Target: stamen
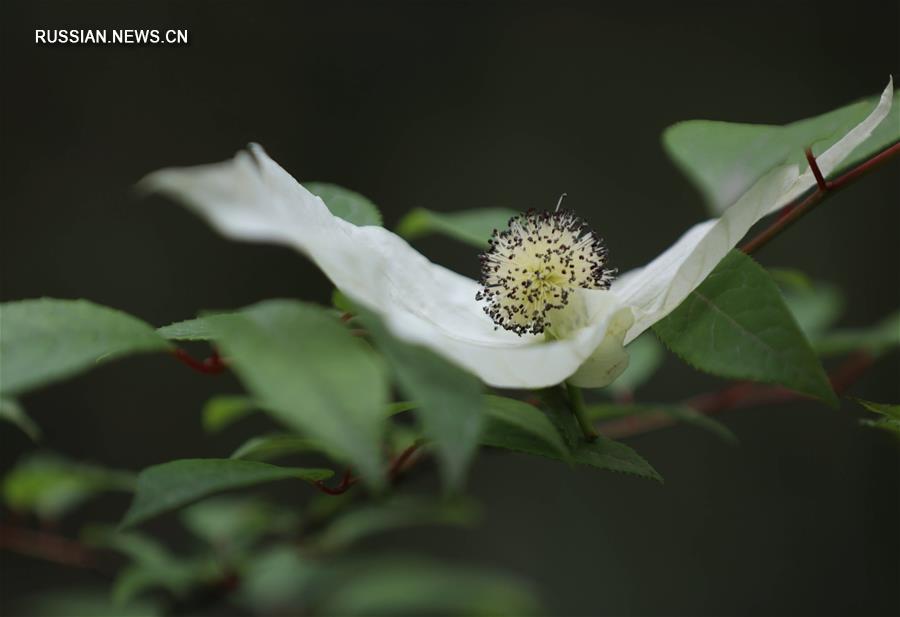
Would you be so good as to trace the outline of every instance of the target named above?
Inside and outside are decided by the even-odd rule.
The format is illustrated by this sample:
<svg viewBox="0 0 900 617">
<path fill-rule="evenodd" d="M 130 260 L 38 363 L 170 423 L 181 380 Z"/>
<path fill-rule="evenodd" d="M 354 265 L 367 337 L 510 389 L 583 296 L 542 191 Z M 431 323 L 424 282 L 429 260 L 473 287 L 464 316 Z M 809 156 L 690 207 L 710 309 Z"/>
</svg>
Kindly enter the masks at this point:
<svg viewBox="0 0 900 617">
<path fill-rule="evenodd" d="M 476 296 L 476 301 L 485 301 L 484 311 L 497 325 L 520 335 L 541 333 L 551 327 L 552 311 L 566 307 L 572 293 L 578 289 L 608 289 L 616 271 L 606 268 L 607 252 L 601 239 L 573 211 L 559 210 L 565 192 L 553 212 L 532 210 L 510 219 L 508 229 L 501 232 L 494 230 L 487 251 L 481 255 L 481 289 Z"/>
</svg>

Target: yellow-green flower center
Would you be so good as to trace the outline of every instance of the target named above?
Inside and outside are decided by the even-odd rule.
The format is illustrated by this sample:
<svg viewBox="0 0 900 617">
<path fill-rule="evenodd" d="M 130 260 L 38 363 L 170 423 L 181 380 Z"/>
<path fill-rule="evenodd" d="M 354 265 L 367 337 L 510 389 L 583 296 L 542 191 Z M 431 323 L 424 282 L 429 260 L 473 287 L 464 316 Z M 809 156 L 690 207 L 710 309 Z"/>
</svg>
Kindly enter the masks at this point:
<svg viewBox="0 0 900 617">
<path fill-rule="evenodd" d="M 531 210 L 510 220 L 508 229 L 501 232 L 494 230 L 487 252 L 481 255 L 481 288 L 475 300 L 485 301 L 484 310 L 498 326 L 520 334 L 539 334 L 551 327 L 550 318 L 553 312 L 566 306 L 572 293 L 578 289 L 607 289 L 615 272 L 606 267 L 607 251 L 599 237 L 574 212 L 562 210 L 538 212 Z"/>
</svg>

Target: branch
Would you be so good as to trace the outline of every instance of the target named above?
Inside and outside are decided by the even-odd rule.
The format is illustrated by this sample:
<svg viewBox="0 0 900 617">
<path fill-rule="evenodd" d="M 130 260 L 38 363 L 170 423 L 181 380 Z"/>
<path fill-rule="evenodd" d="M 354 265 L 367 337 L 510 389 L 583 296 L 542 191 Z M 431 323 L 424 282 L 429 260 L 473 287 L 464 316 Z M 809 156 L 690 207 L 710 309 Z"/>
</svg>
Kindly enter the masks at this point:
<svg viewBox="0 0 900 617">
<path fill-rule="evenodd" d="M 817 190 L 807 197 L 787 206 L 782 210 L 783 215 L 779 217 L 757 235 L 740 248 L 745 254 L 751 254 L 757 251 L 782 232 L 817 207 L 827 196 L 840 190 L 880 166 L 900 153 L 900 142 L 898 142 L 846 172 L 832 181 L 826 181 L 810 149 L 805 150 L 807 161 L 817 182 Z"/>
<path fill-rule="evenodd" d="M 412 467 L 419 459 L 414 457 L 418 449 L 424 442 L 421 440 L 417 440 L 405 449 L 393 459 L 388 469 L 388 476 L 391 482 L 396 482 L 402 473 Z M 338 495 L 342 494 L 348 490 L 359 481 L 359 478 L 353 475 L 350 469 L 347 469 L 342 477 L 341 481 L 336 486 L 330 486 L 321 481 L 316 481 L 311 484 L 325 494 L 334 495 Z"/>
<path fill-rule="evenodd" d="M 683 401 L 682 405 L 689 407 L 705 415 L 713 415 L 723 411 L 770 404 L 781 404 L 801 400 L 809 400 L 809 397 L 794 392 L 782 387 L 761 385 L 748 382 L 738 382 L 716 392 L 695 396 Z M 626 417 L 606 422 L 600 425 L 599 432 L 609 438 L 618 439 L 631 437 L 673 425 L 678 421 L 670 415 L 660 411 Z M 874 363 L 876 358 L 868 352 L 860 351 L 850 356 L 828 376 L 833 389 L 838 396 L 844 394 Z"/>
<path fill-rule="evenodd" d="M 177 348 L 172 351 L 173 356 L 187 366 L 198 372 L 206 374 L 219 374 L 225 371 L 227 366 L 215 349 L 210 356 L 201 361 L 194 358 L 185 350 L 181 348 Z"/>
<path fill-rule="evenodd" d="M 62 565 L 95 571 L 101 573 L 99 553 L 75 541 L 56 534 L 26 528 L 2 523 L 0 527 L 0 549 L 40 559 Z"/>
</svg>

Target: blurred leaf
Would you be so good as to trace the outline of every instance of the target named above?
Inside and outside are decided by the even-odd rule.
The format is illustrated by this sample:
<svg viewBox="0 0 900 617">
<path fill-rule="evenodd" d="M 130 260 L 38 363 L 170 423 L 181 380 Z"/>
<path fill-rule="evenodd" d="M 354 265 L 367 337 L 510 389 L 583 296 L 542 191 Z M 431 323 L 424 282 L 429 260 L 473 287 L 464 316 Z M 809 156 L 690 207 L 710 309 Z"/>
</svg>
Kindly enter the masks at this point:
<svg viewBox="0 0 900 617">
<path fill-rule="evenodd" d="M 311 541 L 314 547 L 320 550 L 332 552 L 343 551 L 363 538 L 370 535 L 413 526 L 436 525 L 468 526 L 474 523 L 478 515 L 478 510 L 473 502 L 461 499 L 440 501 L 420 498 L 398 497 L 387 501 L 365 505 L 340 516 L 336 519 Z"/>
<path fill-rule="evenodd" d="M 569 458 L 568 449 L 554 425 L 541 410 L 524 402 L 499 396 L 486 396 L 487 423 L 481 439 L 481 444 L 565 460 Z"/>
<path fill-rule="evenodd" d="M 744 124 L 699 120 L 681 122 L 670 127 L 663 133 L 663 145 L 668 154 L 703 194 L 711 213 L 718 214 L 737 200 L 757 180 L 768 171 L 783 163 L 794 162 L 805 167 L 804 149 L 811 145 L 817 156 L 829 147 L 871 112 L 878 98 L 870 98 L 821 115 L 782 126 Z M 841 170 L 850 168 L 900 139 L 900 107 L 896 90 L 893 105 L 889 115 L 865 142 L 859 146 L 843 164 Z"/>
<path fill-rule="evenodd" d="M 894 404 L 878 403 L 856 398 L 857 402 L 871 412 L 878 414 L 883 417 L 874 420 L 870 419 L 864 419 L 859 422 L 868 427 L 881 429 L 890 432 L 899 437 L 900 437 L 900 404 Z"/>
<path fill-rule="evenodd" d="M 353 308 L 352 302 L 338 289 L 334 289 L 331 297 L 332 305 L 339 310 L 345 313 L 352 312 Z"/>
<path fill-rule="evenodd" d="M 304 303 L 282 300 L 273 300 L 256 304 L 236 314 L 215 316 L 208 318 L 231 367 L 263 409 L 284 423 L 321 443 L 332 456 L 351 464 L 370 487 L 378 489 L 384 485 L 384 464 L 381 454 L 381 444 L 387 419 L 382 410 L 388 401 L 387 372 L 379 356 L 346 329 L 325 309 Z"/>
<path fill-rule="evenodd" d="M 769 268 L 768 271 L 774 280 L 783 291 L 809 291 L 813 289 L 814 285 L 813 281 L 803 272 L 797 269 L 783 268 Z"/>
<path fill-rule="evenodd" d="M 259 409 L 259 405 L 249 397 L 236 395 L 221 395 L 211 399 L 203 406 L 202 415 L 204 429 L 208 432 L 215 432 L 219 431 Z"/>
<path fill-rule="evenodd" d="M 315 588 L 313 584 L 322 566 L 302 556 L 295 545 L 277 545 L 253 556 L 242 574 L 242 581 L 236 593 L 237 600 L 254 614 L 267 615 L 283 615 L 300 614 L 299 609 L 304 606 L 304 601 Z"/>
<path fill-rule="evenodd" d="M 112 600 L 108 591 L 103 590 L 80 589 L 45 589 L 35 596 L 23 602 L 17 615 L 28 615 L 34 617 L 157 617 L 163 615 L 162 608 L 155 602 L 145 600 L 118 605 Z"/>
<path fill-rule="evenodd" d="M 40 428 L 25 412 L 21 406 L 17 401 L 10 399 L 0 398 L 0 420 L 8 422 L 16 426 L 26 434 L 31 440 L 36 442 L 40 440 L 41 436 L 41 432 Z"/>
<path fill-rule="evenodd" d="M 197 317 L 199 318 L 190 319 L 177 322 L 158 328 L 156 333 L 165 338 L 171 340 L 204 341 L 213 339 L 213 334 L 205 317 Z"/>
<path fill-rule="evenodd" d="M 0 364 L 3 368 L 2 388 L 5 395 L 11 395 L 80 373 L 98 364 L 131 354 L 156 351 L 166 351 L 171 345 L 157 334 L 151 326 L 125 313 L 82 300 L 63 300 L 44 298 L 0 304 Z"/>
<path fill-rule="evenodd" d="M 275 433 L 251 438 L 245 442 L 231 455 L 230 459 L 238 459 L 258 461 L 267 461 L 293 454 L 321 449 L 321 445 L 313 440 L 289 433 Z"/>
<path fill-rule="evenodd" d="M 34 512 L 40 519 L 51 520 L 59 518 L 97 494 L 110 491 L 131 491 L 134 485 L 134 475 L 128 472 L 114 471 L 88 464 L 75 462 L 47 452 L 36 452 L 28 455 L 21 460 L 6 475 L 3 482 L 3 493 L 5 502 L 10 509 L 20 512 Z"/>
<path fill-rule="evenodd" d="M 382 217 L 380 211 L 369 199 L 358 193 L 334 184 L 319 182 L 308 182 L 303 185 L 312 193 L 320 197 L 325 203 L 331 213 L 349 222 L 359 226 L 370 225 L 382 226 Z"/>
<path fill-rule="evenodd" d="M 120 571 L 113 586 L 112 595 L 115 604 L 122 605 L 132 601 L 141 594 L 151 589 L 162 588 L 178 596 L 182 596 L 197 585 L 206 584 L 223 576 L 223 570 L 217 561 L 208 556 L 192 557 L 182 557 L 174 555 L 154 538 L 135 532 L 123 532 L 107 527 L 92 527 L 83 532 L 83 539 L 92 545 L 118 551 L 129 558 L 130 564 Z"/>
<path fill-rule="evenodd" d="M 813 341 L 813 345 L 817 353 L 823 356 L 834 356 L 859 351 L 866 351 L 877 356 L 900 346 L 900 312 L 897 312 L 873 327 L 865 328 L 835 330 L 822 335 Z"/>
<path fill-rule="evenodd" d="M 311 482 L 327 479 L 333 475 L 332 470 L 280 467 L 258 462 L 229 459 L 181 459 L 153 466 L 142 471 L 138 476 L 135 497 L 122 522 L 121 527 L 132 527 L 164 512 L 175 509 L 214 493 L 282 479 L 298 479 Z"/>
<path fill-rule="evenodd" d="M 879 403 L 857 398 L 856 401 L 868 410 L 888 418 L 900 421 L 900 404 L 893 404 Z"/>
<path fill-rule="evenodd" d="M 402 342 L 389 334 L 377 316 L 359 308 L 357 313 L 388 360 L 401 391 L 416 402 L 415 412 L 425 438 L 432 442 L 440 465 L 445 485 L 450 490 L 461 489 L 465 475 L 477 448 L 484 420 L 483 386 L 476 377 L 450 363 L 427 349 Z"/>
<path fill-rule="evenodd" d="M 784 276 L 783 271 L 774 272 L 770 271 L 774 279 L 779 283 L 785 303 L 800 327 L 809 338 L 813 339 L 821 334 L 833 325 L 841 315 L 845 303 L 843 295 L 837 286 L 824 283 L 813 283 L 807 280 L 801 283 L 796 278 L 792 280 Z"/>
<path fill-rule="evenodd" d="M 645 332 L 626 347 L 629 357 L 629 363 L 624 372 L 608 387 L 613 394 L 620 395 L 634 392 L 637 388 L 651 378 L 659 368 L 664 358 L 663 348 L 651 332 Z"/>
<path fill-rule="evenodd" d="M 418 208 L 410 212 L 401 219 L 396 228 L 396 233 L 408 239 L 412 239 L 432 233 L 443 234 L 479 248 L 486 248 L 490 237 L 495 229 L 506 229 L 509 219 L 521 213 L 505 208 L 484 208 L 445 213 Z"/>
<path fill-rule="evenodd" d="M 404 424 L 394 423 L 390 426 L 388 443 L 392 456 L 397 456 L 417 442 L 421 440 L 421 432 L 415 427 Z"/>
<path fill-rule="evenodd" d="M 654 330 L 667 347 L 695 368 L 722 377 L 778 384 L 819 399 L 835 407 L 837 400 L 818 358 L 787 308 L 772 278 L 751 258 L 737 251 L 731 251 L 699 287 L 692 292 L 669 316 L 654 325 Z"/>
<path fill-rule="evenodd" d="M 266 534 L 288 532 L 296 528 L 300 521 L 298 516 L 293 512 L 256 498 L 228 495 L 223 495 L 205 499 L 186 508 L 181 513 L 181 519 L 184 524 L 193 534 L 221 550 L 245 550 Z"/>
<path fill-rule="evenodd" d="M 734 445 L 738 442 L 737 438 L 731 430 L 723 424 L 711 417 L 685 405 L 647 404 L 596 404 L 587 406 L 588 417 L 592 420 L 611 420 L 633 416 L 660 414 L 667 415 L 680 422 L 693 425 L 716 435 L 725 441 Z"/>
<path fill-rule="evenodd" d="M 331 589 L 319 606 L 321 614 L 349 616 L 406 615 L 414 616 L 439 615 L 494 617 L 521 617 L 538 614 L 538 603 L 530 588 L 513 578 L 493 571 L 469 566 L 460 567 L 409 557 L 394 557 L 348 564 L 335 578 L 341 583 L 331 585 Z"/>
<path fill-rule="evenodd" d="M 408 411 L 415 409 L 417 405 L 413 402 L 399 401 L 397 402 L 389 403 L 386 408 L 386 415 L 392 416 Z"/>
<path fill-rule="evenodd" d="M 137 532 L 124 532 L 107 525 L 92 525 L 82 529 L 81 538 L 83 542 L 93 547 L 104 548 L 116 551 L 127 557 L 131 562 L 149 564 L 165 564 L 173 559 L 169 550 L 154 538 Z"/>
</svg>

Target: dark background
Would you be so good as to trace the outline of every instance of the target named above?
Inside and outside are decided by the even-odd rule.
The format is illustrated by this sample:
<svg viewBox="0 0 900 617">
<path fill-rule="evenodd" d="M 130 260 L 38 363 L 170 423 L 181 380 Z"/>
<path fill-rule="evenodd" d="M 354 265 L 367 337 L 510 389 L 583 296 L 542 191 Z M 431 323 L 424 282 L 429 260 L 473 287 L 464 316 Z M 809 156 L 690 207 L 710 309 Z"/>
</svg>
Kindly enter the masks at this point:
<svg viewBox="0 0 900 617">
<path fill-rule="evenodd" d="M 330 180 L 362 192 L 380 205 L 389 226 L 413 206 L 452 210 L 481 206 L 550 207 L 560 193 L 607 238 L 614 264 L 624 270 L 649 260 L 704 214 L 698 195 L 667 160 L 659 145 L 660 131 L 675 121 L 694 117 L 784 124 L 881 91 L 889 74 L 900 75 L 898 3 L 618 3 L 156 2 L 5 2 L 2 6 L 2 298 L 83 297 L 133 313 L 157 325 L 192 316 L 200 309 L 238 307 L 273 295 L 327 301 L 328 281 L 307 261 L 286 249 L 226 242 L 186 211 L 159 198 L 138 200 L 130 187 L 144 174 L 162 166 L 219 161 L 254 139 L 299 180 Z M 666 476 L 666 485 L 514 455 L 482 454 L 472 473 L 471 490 L 485 505 L 485 522 L 476 531 L 428 530 L 394 535 L 389 545 L 421 549 L 439 557 L 506 568 L 536 582 L 550 614 L 810 614 L 897 614 L 900 610 L 900 470 L 896 445 L 881 433 L 860 428 L 852 402 L 837 411 L 806 403 L 728 413 L 722 419 L 742 441 L 734 448 L 695 428 L 671 428 L 628 441 Z M 76 457 L 134 470 L 177 457 L 227 456 L 254 426 L 247 423 L 210 439 L 200 430 L 199 407 L 211 394 L 239 390 L 232 378 L 206 379 L 161 356 L 125 360 L 23 398 L 24 405 L 45 429 L 46 446 Z M 757 255 L 764 265 L 795 267 L 845 288 L 850 301 L 843 325 L 866 326 L 899 307 L 897 162 L 847 190 Z M 190 46 L 36 46 L 36 28 L 189 28 Z M 19 594 L 83 580 L 81 574 L 3 553 L 1 607 L 6 614 Z M 721 385 L 671 359 L 640 400 L 667 401 Z M 900 399 L 896 352 L 863 379 L 851 393 L 882 402 Z M 471 276 L 478 266 L 474 250 L 446 239 L 427 239 L 416 244 L 430 257 Z M 0 424 L 3 470 L 33 446 L 13 428 Z M 113 500 L 101 514 L 115 519 L 127 504 Z"/>
</svg>

